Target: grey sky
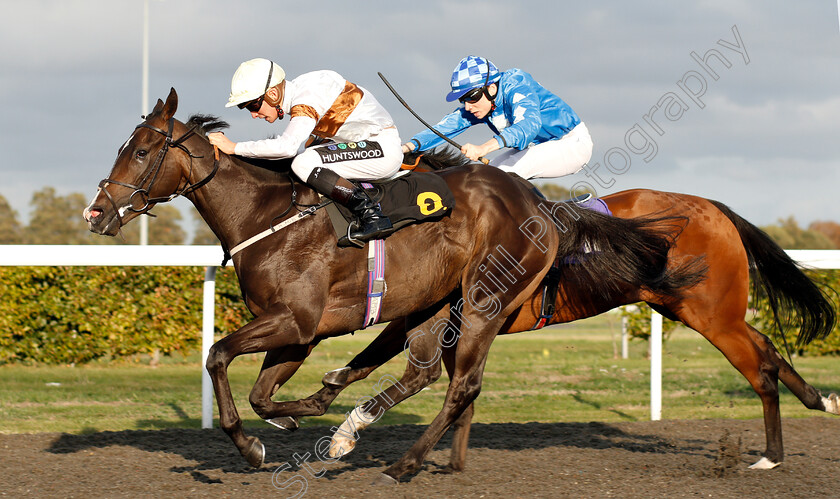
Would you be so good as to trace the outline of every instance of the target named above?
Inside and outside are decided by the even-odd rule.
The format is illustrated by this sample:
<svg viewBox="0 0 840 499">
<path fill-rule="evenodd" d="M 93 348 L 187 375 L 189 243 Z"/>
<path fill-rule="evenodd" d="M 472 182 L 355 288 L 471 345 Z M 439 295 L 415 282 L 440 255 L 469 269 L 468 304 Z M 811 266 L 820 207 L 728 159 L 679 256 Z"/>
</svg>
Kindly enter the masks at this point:
<svg viewBox="0 0 840 499">
<path fill-rule="evenodd" d="M 483 0 L 479 2 L 352 2 L 151 0 L 150 101 L 165 97 L 172 86 L 180 93 L 179 118 L 198 112 L 216 114 L 232 123 L 228 135 L 234 140 L 261 138 L 281 132 L 284 126 L 251 120 L 245 112 L 224 108 L 232 73 L 242 60 L 266 56 L 283 66 L 290 77 L 315 69 L 334 69 L 373 92 L 392 113 L 405 140 L 423 127 L 400 106 L 375 74 L 381 70 L 414 108 L 431 123 L 454 108 L 444 101 L 452 68 L 467 54 L 485 55 L 502 69 L 521 67 L 569 103 L 588 125 L 596 145 L 592 161 L 607 189 L 582 173 L 555 181 L 566 186 L 588 180 L 601 194 L 640 187 L 679 191 L 717 199 L 760 226 L 792 215 L 803 225 L 818 219 L 840 221 L 840 209 L 835 202 L 840 152 L 836 138 L 840 117 L 840 36 L 836 3 L 721 0 L 683 2 L 621 1 L 581 2 Z M 0 20 L 0 40 L 5 48 L 0 57 L 0 149 L 0 192 L 26 220 L 32 193 L 46 186 L 92 196 L 98 181 L 108 173 L 117 150 L 138 123 L 141 110 L 142 0 L 4 1 L 5 13 Z M 643 132 L 656 143 L 656 156 L 631 152 L 624 135 L 638 125 L 630 144 L 642 148 Z M 701 57 L 714 48 L 731 66 L 712 56 L 708 66 L 719 75 L 717 81 L 692 58 L 691 51 Z M 705 84 L 701 107 L 677 84 L 681 80 L 696 92 Z M 461 141 L 484 142 L 490 131 L 480 130 L 460 137 Z M 670 94 L 686 104 L 670 108 L 671 120 L 663 114 Z M 741 37 L 743 55 L 731 47 L 737 40 L 733 27 Z M 659 134 L 645 118 L 657 104 L 660 110 L 648 117 L 659 126 Z"/>
</svg>

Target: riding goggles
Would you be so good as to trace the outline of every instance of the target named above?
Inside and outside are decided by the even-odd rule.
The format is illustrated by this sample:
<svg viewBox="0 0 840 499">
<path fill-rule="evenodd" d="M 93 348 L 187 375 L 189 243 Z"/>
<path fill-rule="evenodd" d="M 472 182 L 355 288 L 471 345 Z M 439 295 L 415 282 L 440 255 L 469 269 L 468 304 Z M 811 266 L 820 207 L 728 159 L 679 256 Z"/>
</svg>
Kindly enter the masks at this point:
<svg viewBox="0 0 840 499">
<path fill-rule="evenodd" d="M 459 98 L 459 102 L 463 104 L 467 103 L 474 104 L 478 102 L 484 94 L 486 87 L 478 87 L 471 90 Z"/>
</svg>

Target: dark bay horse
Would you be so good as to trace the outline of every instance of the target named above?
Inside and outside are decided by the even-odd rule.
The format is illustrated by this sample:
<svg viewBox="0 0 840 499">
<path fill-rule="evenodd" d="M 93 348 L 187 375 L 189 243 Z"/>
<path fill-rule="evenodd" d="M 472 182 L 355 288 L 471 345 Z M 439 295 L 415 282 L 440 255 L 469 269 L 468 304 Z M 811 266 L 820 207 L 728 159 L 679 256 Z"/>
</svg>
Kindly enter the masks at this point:
<svg viewBox="0 0 840 499">
<path fill-rule="evenodd" d="M 174 118 L 178 96 L 173 88 L 165 102 L 160 101 L 119 150 L 114 166 L 83 214 L 92 232 L 115 236 L 122 226 L 157 204 L 181 194 L 189 198 L 227 251 L 255 235 L 293 220 L 299 220 L 234 254 L 232 258 L 246 305 L 256 318 L 212 346 L 207 362 L 219 408 L 220 425 L 251 465 L 261 466 L 266 451 L 257 438 L 245 434 L 227 380 L 227 366 L 240 354 L 267 352 L 259 375 L 249 397 L 253 410 L 266 420 L 311 414 L 311 406 L 297 402 L 275 402 L 270 399 L 290 378 L 320 340 L 361 329 L 364 320 L 368 267 L 367 250 L 339 247 L 330 221 L 324 210 L 303 211 L 320 203 L 319 195 L 288 174 L 289 161 L 247 162 L 235 156 L 217 155 L 204 134 L 227 125 L 209 116 L 193 116 L 186 124 Z M 562 214 L 566 229 L 562 238 L 557 230 L 527 230 L 542 213 L 527 186 L 498 170 L 466 165 L 439 173 L 456 197 L 456 208 L 438 222 L 409 226 L 387 238 L 385 254 L 387 287 L 380 321 L 402 320 L 406 328 L 421 324 L 456 293 L 460 295 L 459 318 L 472 329 L 458 344 L 474 353 L 453 364 L 452 387 L 439 417 L 417 444 L 429 449 L 473 400 L 492 338 L 514 311 L 535 291 L 557 255 L 576 255 L 586 245 L 604 248 L 604 256 L 594 258 L 588 269 L 598 279 L 616 278 L 631 285 L 655 289 L 664 294 L 701 279 L 695 269 L 685 267 L 675 272 L 664 267 L 671 242 L 653 220 L 619 220 L 592 213 L 574 219 Z"/>
<path fill-rule="evenodd" d="M 749 296 L 768 296 L 778 324 L 789 324 L 800 328 L 798 340 L 801 344 L 829 335 L 836 321 L 835 310 L 824 294 L 767 235 L 720 203 L 691 195 L 636 189 L 603 197 L 615 216 L 625 218 L 665 214 L 685 217 L 687 223 L 681 227 L 670 226 L 675 243 L 669 254 L 669 265 L 679 266 L 701 255 L 705 255 L 706 279 L 681 293 L 666 296 L 644 289 L 621 286 L 607 293 L 575 278 L 574 267 L 587 262 L 574 262 L 563 266 L 552 324 L 563 323 L 593 316 L 618 306 L 643 301 L 670 319 L 682 322 L 708 339 L 748 381 L 762 401 L 766 435 L 766 451 L 753 468 L 765 469 L 777 466 L 784 459 L 779 401 L 778 380 L 782 381 L 808 408 L 840 415 L 840 399 L 834 394 L 823 396 L 800 376 L 776 349 L 770 339 L 745 321 Z M 450 373 L 454 353 L 437 338 L 438 324 L 450 317 L 450 309 L 444 306 L 417 329 L 401 320 L 393 322 L 361 353 L 344 368 L 328 373 L 322 389 L 307 400 L 323 412 L 346 385 L 365 377 L 377 367 L 405 349 L 410 360 L 397 388 L 392 386 L 350 415 L 343 429 L 335 433 L 333 443 L 334 455 L 350 452 L 356 441 L 347 437 L 347 428 L 363 429 L 374 414 L 379 414 L 435 381 L 441 374 L 440 357 Z M 507 334 L 531 330 L 540 317 L 542 290 L 538 289 L 523 305 L 509 317 L 499 334 Z M 473 406 L 469 406 L 456 423 L 450 469 L 463 470 Z M 386 470 L 384 474 L 395 479 L 415 469 L 414 464 L 401 461 Z"/>
</svg>

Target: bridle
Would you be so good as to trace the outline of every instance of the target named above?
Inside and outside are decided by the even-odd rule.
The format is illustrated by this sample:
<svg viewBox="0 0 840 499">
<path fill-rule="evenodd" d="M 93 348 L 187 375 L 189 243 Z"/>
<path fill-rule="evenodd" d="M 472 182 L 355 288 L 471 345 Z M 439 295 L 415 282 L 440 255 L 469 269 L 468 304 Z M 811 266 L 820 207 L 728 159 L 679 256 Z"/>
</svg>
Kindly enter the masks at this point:
<svg viewBox="0 0 840 499">
<path fill-rule="evenodd" d="M 196 125 L 195 124 L 177 139 L 173 140 L 174 118 L 170 118 L 168 122 L 168 130 L 164 130 L 145 123 L 141 123 L 135 127 L 135 131 L 141 128 L 147 128 L 165 136 L 165 141 L 150 169 L 148 169 L 136 185 L 103 178 L 98 187 L 102 190 L 113 207 L 121 228 L 124 224 L 122 217 L 123 210 L 138 213 L 146 213 L 155 204 L 168 202 L 179 196 L 191 193 L 209 182 L 217 173 L 219 166 L 219 155 L 218 150 L 214 145 L 214 165 L 212 171 L 203 179 L 193 184 L 188 183 L 192 174 L 193 158 L 203 158 L 203 156 L 192 154 L 184 144 L 185 141 L 195 134 Z M 150 192 L 161 171 L 164 159 L 169 149 L 174 147 L 180 149 L 186 153 L 190 159 L 190 165 L 186 185 L 181 189 L 168 196 L 154 198 L 150 197 Z M 133 189 L 126 206 L 119 208 L 106 187 L 110 184 Z M 134 198 L 139 195 L 143 205 L 140 209 L 134 207 Z M 148 187 L 143 187 L 148 180 Z"/>
<path fill-rule="evenodd" d="M 203 179 L 193 184 L 189 184 L 193 165 L 192 160 L 203 157 L 191 153 L 183 143 L 195 133 L 196 123 L 191 127 L 178 139 L 172 140 L 175 118 L 169 118 L 167 131 L 145 123 L 139 125 L 134 129 L 147 128 L 165 136 L 165 143 L 158 153 L 153 164 L 136 185 L 108 179 L 104 179 L 99 183 L 99 187 L 105 194 L 112 206 L 119 221 L 121 228 L 124 224 L 119 208 L 111 195 L 106 188 L 108 184 L 134 189 L 128 199 L 129 204 L 121 209 L 137 213 L 146 213 L 153 204 L 168 202 L 179 196 L 188 194 L 207 184 L 215 175 L 219 168 L 219 149 L 214 145 L 214 166 L 210 173 Z M 291 188 L 291 198 L 289 206 L 279 215 L 273 218 L 268 229 L 241 243 L 229 251 L 223 245 L 224 257 L 222 264 L 223 268 L 232 255 L 259 240 L 314 213 L 332 202 L 327 199 L 315 205 L 302 205 L 297 202 L 297 192 L 293 175 L 289 171 L 287 175 Z M 166 197 L 150 198 L 150 192 L 161 171 L 162 164 L 167 152 L 173 147 L 180 149 L 186 153 L 190 159 L 190 168 L 187 177 L 187 186 Z M 276 225 L 275 221 L 284 218 L 294 207 L 298 208 L 298 214 Z M 133 207 L 133 198 L 139 194 L 145 205 L 138 209 Z M 148 187 L 142 187 L 148 180 Z"/>
</svg>

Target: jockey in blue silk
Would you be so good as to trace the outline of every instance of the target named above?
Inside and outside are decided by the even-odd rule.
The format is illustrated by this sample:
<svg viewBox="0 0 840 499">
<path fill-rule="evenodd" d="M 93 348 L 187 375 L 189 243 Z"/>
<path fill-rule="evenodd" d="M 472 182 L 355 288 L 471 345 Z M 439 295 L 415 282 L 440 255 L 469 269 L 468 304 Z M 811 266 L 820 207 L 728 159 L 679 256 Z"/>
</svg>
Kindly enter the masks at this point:
<svg viewBox="0 0 840 499">
<path fill-rule="evenodd" d="M 464 144 L 460 151 L 474 161 L 496 150 L 508 149 L 491 160 L 490 164 L 506 171 L 515 173 L 526 179 L 558 177 L 576 173 L 591 159 L 593 144 L 586 126 L 568 104 L 536 82 L 530 74 L 515 68 L 501 73 L 492 62 L 481 57 L 469 56 L 460 61 L 453 73 L 451 83 L 452 91 L 445 97 L 448 102 L 459 100 L 463 105 L 444 117 L 434 128 L 447 137 L 455 137 L 473 125 L 484 123 L 492 130 L 494 136 L 482 145 Z M 428 129 L 417 134 L 402 146 L 403 153 L 428 150 L 445 142 Z"/>
</svg>

